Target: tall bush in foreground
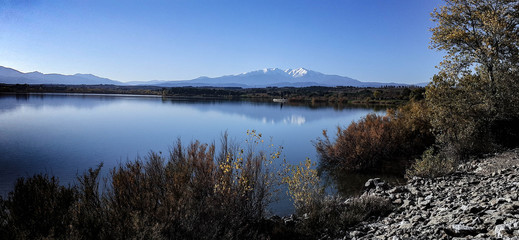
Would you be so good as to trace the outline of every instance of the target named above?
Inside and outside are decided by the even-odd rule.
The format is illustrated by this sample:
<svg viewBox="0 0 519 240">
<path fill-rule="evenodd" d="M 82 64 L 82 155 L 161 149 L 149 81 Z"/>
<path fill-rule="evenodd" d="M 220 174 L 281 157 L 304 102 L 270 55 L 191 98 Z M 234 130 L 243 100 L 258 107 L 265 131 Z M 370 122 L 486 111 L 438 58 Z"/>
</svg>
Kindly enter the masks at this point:
<svg viewBox="0 0 519 240">
<path fill-rule="evenodd" d="M 107 226 L 108 222 L 107 213 L 99 187 L 99 176 L 103 164 L 101 163 L 94 169 L 91 168 L 77 177 L 78 183 L 76 187 L 77 192 L 75 205 L 72 212 L 73 217 L 71 238 L 78 239 L 104 239 L 108 238 L 109 234 Z"/>
<path fill-rule="evenodd" d="M 270 153 L 261 148 L 262 144 L 261 134 L 251 130 L 246 144 L 243 148 L 228 141 L 227 136 L 223 137 L 219 154 L 215 153 L 215 146 L 193 142 L 185 148 L 179 140 L 167 157 L 152 152 L 143 160 L 138 159 L 120 166 L 111 171 L 111 187 L 106 193 L 104 200 L 111 231 L 115 238 L 122 239 L 137 236 L 141 238 L 194 239 L 256 239 L 265 237 L 260 230 L 261 221 L 266 213 L 266 208 L 271 199 L 272 189 L 275 176 L 269 172 L 268 166 L 272 159 L 277 159 L 280 153 L 276 151 Z"/>
</svg>

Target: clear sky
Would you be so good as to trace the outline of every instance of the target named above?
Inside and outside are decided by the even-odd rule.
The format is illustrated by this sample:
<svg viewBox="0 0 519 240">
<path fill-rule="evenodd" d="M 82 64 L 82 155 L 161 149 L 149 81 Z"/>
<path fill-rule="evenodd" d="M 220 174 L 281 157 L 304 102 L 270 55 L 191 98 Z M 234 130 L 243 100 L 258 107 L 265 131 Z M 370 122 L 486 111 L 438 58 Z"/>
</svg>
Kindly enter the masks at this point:
<svg viewBox="0 0 519 240">
<path fill-rule="evenodd" d="M 439 0 L 310 0 L 293 1 L 283 0 L 169 0 L 165 1 L 103 0 L 0 0 L 0 65 L 25 72 L 34 71 L 65 74 L 88 73 L 121 81 L 174 80 L 187 80 L 202 76 L 215 77 L 274 67 L 285 69 L 302 67 L 328 74 L 336 74 L 366 81 L 414 83 L 426 82 L 431 79 L 443 54 L 428 48 L 431 34 L 428 29 L 434 26 L 429 13 L 443 2 Z"/>
</svg>

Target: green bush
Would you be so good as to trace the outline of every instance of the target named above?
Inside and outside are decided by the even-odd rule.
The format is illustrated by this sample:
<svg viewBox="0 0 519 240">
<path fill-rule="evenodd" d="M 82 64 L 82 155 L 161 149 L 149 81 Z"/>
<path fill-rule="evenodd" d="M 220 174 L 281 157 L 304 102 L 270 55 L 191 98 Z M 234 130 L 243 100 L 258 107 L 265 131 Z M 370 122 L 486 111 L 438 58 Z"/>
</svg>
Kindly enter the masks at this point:
<svg viewBox="0 0 519 240">
<path fill-rule="evenodd" d="M 441 154 L 435 154 L 433 148 L 430 148 L 424 152 L 421 158 L 416 160 L 416 161 L 406 173 L 406 178 L 411 178 L 415 176 L 420 177 L 429 178 L 433 178 L 446 175 L 451 173 L 455 171 L 457 166 L 455 161 L 451 158 L 447 158 Z"/>
<path fill-rule="evenodd" d="M 6 205 L 7 201 L 3 199 L 3 198 L 0 194 L 0 239 L 10 239 L 15 238 L 11 236 L 11 229 L 9 228 L 9 224 L 8 220 L 9 214 Z"/>
<path fill-rule="evenodd" d="M 482 78 L 476 75 L 467 75 L 460 78 L 455 81 L 451 79 L 445 74 L 439 74 L 433 78 L 426 91 L 426 96 L 427 103 L 431 110 L 430 119 L 436 139 L 436 142 L 446 157 L 455 159 L 458 161 L 465 159 L 472 155 L 476 155 L 486 153 L 490 151 L 495 147 L 492 142 L 491 137 L 492 134 L 490 126 L 496 113 L 492 113 L 488 92 L 488 82 L 484 82 Z"/>
</svg>

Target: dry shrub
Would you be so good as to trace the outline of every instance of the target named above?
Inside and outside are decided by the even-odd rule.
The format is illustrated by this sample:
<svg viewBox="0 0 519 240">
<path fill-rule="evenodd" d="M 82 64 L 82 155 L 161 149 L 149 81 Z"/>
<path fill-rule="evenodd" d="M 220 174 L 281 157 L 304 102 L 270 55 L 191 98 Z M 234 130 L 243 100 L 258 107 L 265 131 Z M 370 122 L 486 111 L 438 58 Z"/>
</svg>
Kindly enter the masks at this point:
<svg viewBox="0 0 519 240">
<path fill-rule="evenodd" d="M 388 145 L 395 142 L 391 140 L 390 129 L 390 121 L 389 117 L 374 114 L 370 114 L 358 122 L 353 122 L 344 130 L 339 126 L 337 130 L 336 141 L 332 144 L 327 135 L 327 131 L 323 131 L 324 140 L 320 139 L 316 144 L 317 151 L 320 155 L 321 162 L 321 166 L 333 168 L 337 166 L 345 170 L 358 171 L 366 170 L 375 168 L 380 159 L 383 159 L 388 152 L 392 147 Z"/>
<path fill-rule="evenodd" d="M 150 152 L 146 157 L 122 164 L 111 170 L 109 176 L 106 180 L 104 190 L 99 191 L 101 165 L 94 169 L 90 169 L 78 177 L 78 185 L 74 188 L 61 187 L 54 177 L 50 178 L 46 175 L 39 175 L 26 179 L 22 178 L 17 181 L 14 191 L 5 200 L 0 198 L 0 239 L 40 239 L 44 238 L 59 239 L 261 239 L 268 238 L 268 232 L 264 228 L 266 209 L 272 198 L 275 175 L 269 172 L 268 165 L 280 156 L 279 148 L 268 152 L 259 133 L 253 130 L 249 132 L 246 146 L 242 147 L 229 143 L 226 133 L 222 138 L 221 152 L 215 154 L 215 145 L 202 144 L 197 141 L 185 146 L 179 140 L 166 157 L 160 153 Z"/>
<path fill-rule="evenodd" d="M 369 114 L 357 122 L 353 122 L 345 129 L 338 127 L 335 142 L 331 142 L 325 130 L 323 132 L 324 139 L 318 139 L 315 145 L 320 157 L 321 165 L 322 169 L 338 169 L 353 172 L 374 172 L 388 171 L 401 172 L 409 164 L 410 160 L 415 158 L 421 154 L 424 150 L 434 142 L 434 137 L 430 130 L 430 125 L 427 118 L 428 110 L 423 101 L 415 102 L 413 101 L 406 105 L 395 110 L 390 109 L 385 116 L 373 114 Z"/>
<path fill-rule="evenodd" d="M 356 198 L 351 199 L 347 204 L 347 210 L 341 213 L 341 221 L 348 226 L 356 224 L 372 216 L 383 216 L 389 213 L 393 210 L 393 206 L 390 201 L 381 197 L 373 195 L 363 195 L 363 196 Z"/>
<path fill-rule="evenodd" d="M 106 212 L 100 195 L 99 186 L 99 175 L 103 164 L 101 163 L 94 169 L 91 168 L 77 178 L 78 182 L 76 203 L 73 212 L 73 231 L 71 234 L 71 238 L 80 239 L 102 239 L 107 238 L 106 226 L 107 220 Z"/>
<path fill-rule="evenodd" d="M 249 131 L 248 147 L 244 149 L 229 143 L 225 135 L 222 140 L 221 153 L 215 154 L 215 144 L 208 145 L 195 142 L 185 147 L 178 141 L 176 146 L 171 150 L 167 158 L 157 153 L 150 153 L 143 162 L 139 159 L 111 170 L 111 188 L 106 192 L 105 203 L 110 228 L 117 238 L 125 239 L 137 236 L 144 238 L 189 239 L 226 239 L 263 238 L 258 226 L 266 213 L 266 208 L 271 198 L 272 175 L 265 166 L 271 159 L 280 153 L 269 155 L 257 148 L 261 143 L 261 134 Z"/>
<path fill-rule="evenodd" d="M 45 238 L 58 239 L 64 239 L 69 230 L 69 225 L 72 220 L 71 210 L 75 201 L 75 193 L 74 189 L 66 187 L 60 185 L 57 178 L 46 175 L 39 174 L 29 178 L 19 178 L 16 182 L 13 192 L 10 192 L 7 200 L 1 200 L 2 204 L 1 223 L 0 237 L 3 239 L 41 239 Z"/>
</svg>

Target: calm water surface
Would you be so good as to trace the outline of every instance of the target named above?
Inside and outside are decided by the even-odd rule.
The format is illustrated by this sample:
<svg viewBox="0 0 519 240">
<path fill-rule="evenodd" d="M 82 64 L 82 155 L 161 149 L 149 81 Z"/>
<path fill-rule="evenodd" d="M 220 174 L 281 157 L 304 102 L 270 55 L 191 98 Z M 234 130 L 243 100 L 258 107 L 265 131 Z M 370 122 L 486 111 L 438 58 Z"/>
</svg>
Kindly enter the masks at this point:
<svg viewBox="0 0 519 240">
<path fill-rule="evenodd" d="M 95 167 L 99 162 L 104 162 L 104 173 L 118 164 L 147 154 L 150 150 L 166 152 L 178 137 L 185 143 L 195 140 L 208 143 L 218 140 L 222 133 L 227 131 L 230 137 L 238 142 L 245 140 L 247 129 L 255 129 L 267 137 L 272 137 L 273 143 L 284 147 L 284 154 L 288 162 L 296 164 L 307 157 L 317 161 L 316 153 L 312 143 L 326 128 L 332 136 L 337 126 L 346 124 L 376 110 L 364 108 L 350 108 L 336 109 L 332 107 L 311 108 L 306 106 L 293 106 L 276 103 L 263 103 L 220 101 L 185 101 L 142 96 L 114 95 L 48 94 L 0 95 L 0 194 L 6 196 L 12 189 L 16 178 L 31 176 L 36 173 L 46 173 L 57 176 L 62 184 L 73 184 L 77 173 L 81 173 L 90 167 Z M 287 196 L 282 194 L 279 201 L 272 206 L 274 212 L 281 215 L 289 213 L 293 210 Z"/>
</svg>

